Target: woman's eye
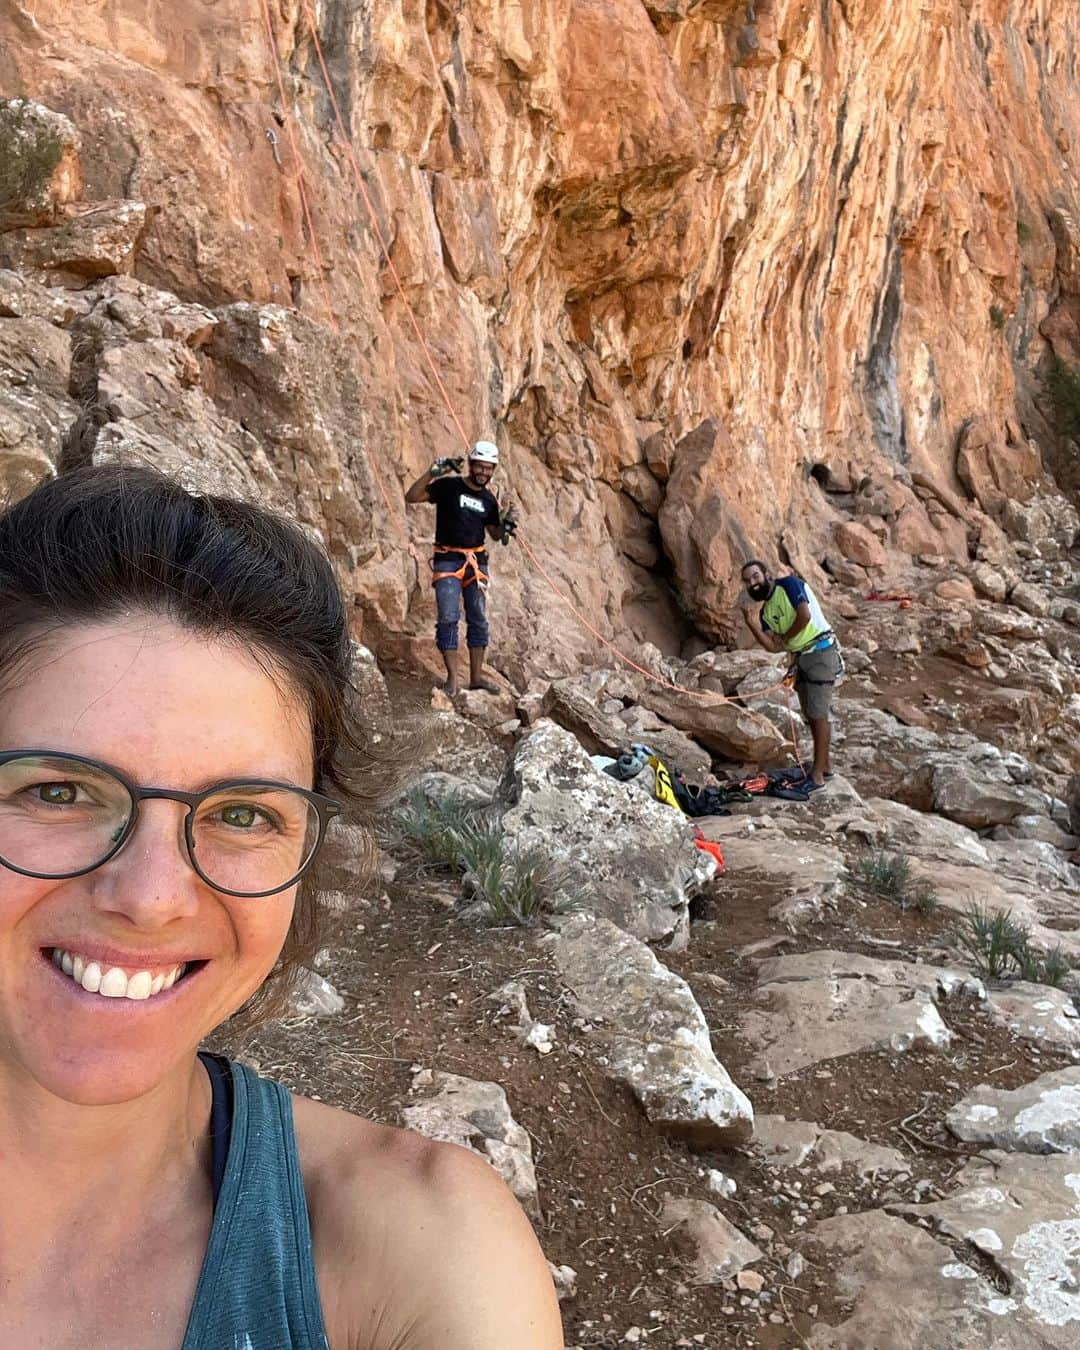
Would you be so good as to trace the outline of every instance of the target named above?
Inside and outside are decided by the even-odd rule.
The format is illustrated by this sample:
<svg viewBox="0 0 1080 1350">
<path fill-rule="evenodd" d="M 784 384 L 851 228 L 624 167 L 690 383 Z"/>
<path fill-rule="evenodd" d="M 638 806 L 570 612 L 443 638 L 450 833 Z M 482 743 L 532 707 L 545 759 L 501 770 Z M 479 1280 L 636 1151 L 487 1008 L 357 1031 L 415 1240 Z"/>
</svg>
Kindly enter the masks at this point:
<svg viewBox="0 0 1080 1350">
<path fill-rule="evenodd" d="M 78 788 L 73 784 L 64 782 L 40 784 L 37 790 L 40 800 L 47 804 L 59 806 L 74 804 L 78 798 Z"/>
<path fill-rule="evenodd" d="M 259 823 L 260 814 L 253 806 L 237 804 L 222 808 L 221 817 L 224 823 L 232 827 L 241 828 L 250 828 Z"/>
</svg>

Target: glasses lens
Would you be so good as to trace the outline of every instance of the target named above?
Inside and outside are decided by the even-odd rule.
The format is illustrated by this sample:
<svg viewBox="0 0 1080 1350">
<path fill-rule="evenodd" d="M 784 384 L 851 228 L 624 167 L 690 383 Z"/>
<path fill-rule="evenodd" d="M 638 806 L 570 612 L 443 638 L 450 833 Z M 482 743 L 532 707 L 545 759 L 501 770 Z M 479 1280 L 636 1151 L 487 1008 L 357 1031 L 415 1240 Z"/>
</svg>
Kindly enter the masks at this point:
<svg viewBox="0 0 1080 1350">
<path fill-rule="evenodd" d="M 234 893 L 255 895 L 287 887 L 311 861 L 319 839 L 319 819 L 316 807 L 301 793 L 288 788 L 253 785 L 229 787 L 202 802 L 192 826 L 193 851 L 199 867 L 211 886 Z"/>
<path fill-rule="evenodd" d="M 127 827 L 134 806 L 126 788 L 108 772 L 64 756 L 26 756 L 0 764 L 0 859 L 16 868 L 44 876 L 65 877 L 93 867 L 107 857 Z"/>
</svg>

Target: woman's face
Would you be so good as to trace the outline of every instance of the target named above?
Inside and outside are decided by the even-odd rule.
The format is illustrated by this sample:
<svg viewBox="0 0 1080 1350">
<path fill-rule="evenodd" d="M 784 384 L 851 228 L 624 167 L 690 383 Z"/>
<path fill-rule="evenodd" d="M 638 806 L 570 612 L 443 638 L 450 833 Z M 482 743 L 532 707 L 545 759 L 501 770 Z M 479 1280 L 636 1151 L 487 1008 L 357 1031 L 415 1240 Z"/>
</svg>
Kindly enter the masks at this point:
<svg viewBox="0 0 1080 1350">
<path fill-rule="evenodd" d="M 0 867 L 0 1075 L 27 1076 L 61 1099 L 86 1105 L 124 1102 L 144 1094 L 189 1057 L 204 1036 L 243 1004 L 271 972 L 292 918 L 295 888 L 261 899 L 237 899 L 213 890 L 193 871 L 183 847 L 184 805 L 154 798 L 140 804 L 137 828 L 118 855 L 92 873 L 65 880 L 36 880 Z M 272 779 L 310 787 L 313 770 L 310 724 L 302 703 L 284 679 L 276 681 L 238 647 L 192 635 L 160 618 L 136 616 L 124 621 L 60 630 L 0 690 L 0 750 L 45 749 L 79 754 L 112 765 L 137 784 L 197 791 L 228 778 Z M 182 963 L 189 969 L 172 987 L 138 1000 L 89 992 L 50 959 L 57 948 L 127 972 L 166 976 Z"/>
</svg>

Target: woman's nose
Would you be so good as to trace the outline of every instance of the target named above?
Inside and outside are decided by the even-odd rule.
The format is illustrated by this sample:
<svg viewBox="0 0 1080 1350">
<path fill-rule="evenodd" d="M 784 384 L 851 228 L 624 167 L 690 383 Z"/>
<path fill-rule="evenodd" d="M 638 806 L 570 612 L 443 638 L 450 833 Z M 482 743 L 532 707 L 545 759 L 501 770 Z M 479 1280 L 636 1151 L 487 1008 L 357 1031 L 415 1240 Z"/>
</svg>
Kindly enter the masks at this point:
<svg viewBox="0 0 1080 1350">
<path fill-rule="evenodd" d="M 184 829 L 186 807 L 163 799 L 141 803 L 134 830 L 119 853 L 90 876 L 96 906 L 102 910 L 122 915 L 142 929 L 163 928 L 175 919 L 193 916 L 197 912 L 204 885 L 191 865 L 187 852 Z"/>
</svg>

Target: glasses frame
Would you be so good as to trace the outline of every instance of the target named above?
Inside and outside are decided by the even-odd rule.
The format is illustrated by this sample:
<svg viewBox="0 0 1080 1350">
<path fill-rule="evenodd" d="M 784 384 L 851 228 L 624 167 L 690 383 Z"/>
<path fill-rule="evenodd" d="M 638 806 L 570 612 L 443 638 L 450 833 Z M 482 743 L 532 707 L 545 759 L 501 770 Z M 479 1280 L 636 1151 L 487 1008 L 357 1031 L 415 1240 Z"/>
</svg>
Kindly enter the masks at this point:
<svg viewBox="0 0 1080 1350">
<path fill-rule="evenodd" d="M 0 855 L 0 865 L 18 874 L 38 879 L 65 880 L 88 874 L 103 866 L 116 856 L 132 836 L 138 824 L 140 803 L 149 799 L 163 799 L 177 802 L 188 807 L 184 820 L 185 847 L 189 864 L 204 883 L 217 892 L 242 899 L 265 898 L 289 889 L 303 877 L 317 858 L 331 820 L 341 814 L 343 804 L 329 796 L 287 782 L 253 778 L 238 778 L 222 780 L 199 792 L 136 784 L 122 771 L 107 763 L 78 754 L 52 749 L 23 749 L 0 752 L 0 767 L 14 760 L 33 757 L 68 760 L 107 773 L 127 791 L 131 804 L 130 815 L 123 831 L 103 858 L 89 866 L 71 872 L 49 873 L 18 867 Z M 301 868 L 286 883 L 268 890 L 257 892 L 238 891 L 218 886 L 205 874 L 197 860 L 193 835 L 193 822 L 197 809 L 208 798 L 232 787 L 255 787 L 284 789 L 300 794 L 315 808 L 318 818 L 318 833 L 310 855 Z"/>
</svg>

